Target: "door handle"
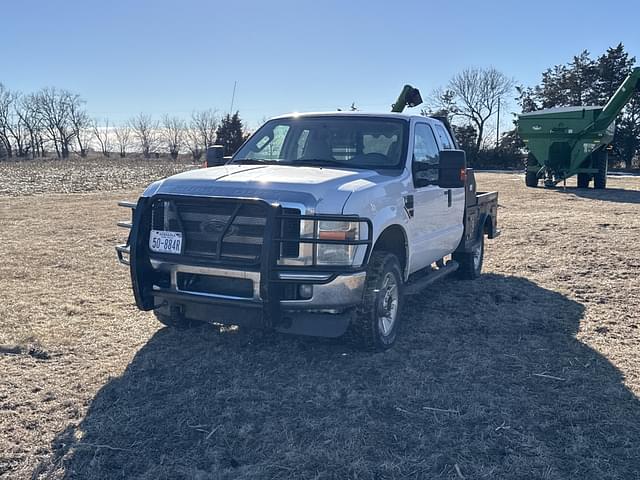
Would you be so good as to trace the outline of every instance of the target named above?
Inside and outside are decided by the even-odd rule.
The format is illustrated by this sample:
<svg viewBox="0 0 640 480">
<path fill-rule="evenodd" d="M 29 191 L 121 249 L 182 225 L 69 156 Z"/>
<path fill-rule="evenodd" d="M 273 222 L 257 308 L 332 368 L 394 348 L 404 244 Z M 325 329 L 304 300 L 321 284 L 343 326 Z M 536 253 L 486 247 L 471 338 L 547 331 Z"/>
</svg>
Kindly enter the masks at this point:
<svg viewBox="0 0 640 480">
<path fill-rule="evenodd" d="M 453 190 L 449 189 L 443 193 L 445 194 L 443 195 L 447 196 L 448 203 L 448 207 L 451 207 L 452 205 L 452 191 Z"/>
<path fill-rule="evenodd" d="M 408 195 L 404 196 L 404 205 L 405 211 L 406 211 L 409 218 L 412 218 L 414 215 L 414 199 L 413 195 Z"/>
</svg>

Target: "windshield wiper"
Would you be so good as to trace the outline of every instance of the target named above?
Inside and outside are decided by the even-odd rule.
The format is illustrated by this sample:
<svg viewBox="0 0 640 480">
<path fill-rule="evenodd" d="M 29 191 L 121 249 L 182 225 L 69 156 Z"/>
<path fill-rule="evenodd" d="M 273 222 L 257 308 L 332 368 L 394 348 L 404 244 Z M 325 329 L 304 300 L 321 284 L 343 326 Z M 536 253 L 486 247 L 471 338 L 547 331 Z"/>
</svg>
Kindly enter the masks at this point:
<svg viewBox="0 0 640 480">
<path fill-rule="evenodd" d="M 347 163 L 343 161 L 334 160 L 328 159 L 310 159 L 306 158 L 304 159 L 300 159 L 292 163 L 300 163 L 307 163 L 315 165 L 322 165 L 337 166 L 345 168 L 354 168 L 351 166 L 347 165 Z"/>
<path fill-rule="evenodd" d="M 273 165 L 277 164 L 281 164 L 285 163 L 279 160 L 263 159 L 237 159 L 239 160 L 234 160 L 230 163 L 235 164 L 273 164 Z"/>
</svg>

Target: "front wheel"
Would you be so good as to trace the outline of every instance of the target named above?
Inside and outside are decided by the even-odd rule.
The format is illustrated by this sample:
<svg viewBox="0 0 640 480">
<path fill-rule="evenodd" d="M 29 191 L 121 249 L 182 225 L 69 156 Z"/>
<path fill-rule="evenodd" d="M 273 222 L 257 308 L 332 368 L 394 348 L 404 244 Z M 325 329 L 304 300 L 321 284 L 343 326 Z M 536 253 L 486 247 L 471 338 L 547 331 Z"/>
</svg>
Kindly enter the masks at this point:
<svg viewBox="0 0 640 480">
<path fill-rule="evenodd" d="M 381 351 L 390 348 L 396 340 L 400 321 L 400 314 L 403 302 L 403 278 L 399 260 L 394 254 L 386 252 L 373 252 L 367 270 L 363 301 L 353 314 L 350 326 L 347 334 L 353 343 L 362 348 L 369 350 Z"/>
<path fill-rule="evenodd" d="M 534 156 L 530 153 L 525 161 L 525 182 L 526 186 L 534 188 L 538 186 L 539 178 L 538 180 L 537 171 L 529 171 L 528 169 L 530 165 L 537 165 L 537 161 Z"/>
<path fill-rule="evenodd" d="M 578 173 L 577 178 L 577 187 L 580 188 L 588 188 L 591 178 L 591 174 L 585 173 Z"/>
<path fill-rule="evenodd" d="M 606 189 L 608 166 L 608 153 L 604 150 L 599 150 L 598 152 L 594 153 L 595 157 L 593 166 L 598 170 L 594 175 L 594 189 Z"/>
</svg>

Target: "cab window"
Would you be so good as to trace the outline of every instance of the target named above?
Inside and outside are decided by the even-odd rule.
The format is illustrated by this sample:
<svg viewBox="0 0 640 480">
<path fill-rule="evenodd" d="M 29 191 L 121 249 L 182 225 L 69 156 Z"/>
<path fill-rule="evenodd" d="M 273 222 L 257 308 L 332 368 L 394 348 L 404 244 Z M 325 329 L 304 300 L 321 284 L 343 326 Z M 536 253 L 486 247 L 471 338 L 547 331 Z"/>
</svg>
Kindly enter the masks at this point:
<svg viewBox="0 0 640 480">
<path fill-rule="evenodd" d="M 447 150 L 455 148 L 452 140 L 449 134 L 442 125 L 435 125 L 435 130 L 437 134 L 441 144 L 443 148 Z"/>
<path fill-rule="evenodd" d="M 424 123 L 420 123 L 415 125 L 413 156 L 412 168 L 413 172 L 414 184 L 416 187 L 430 185 L 438 182 L 439 150 L 433 132 L 430 126 Z"/>
</svg>

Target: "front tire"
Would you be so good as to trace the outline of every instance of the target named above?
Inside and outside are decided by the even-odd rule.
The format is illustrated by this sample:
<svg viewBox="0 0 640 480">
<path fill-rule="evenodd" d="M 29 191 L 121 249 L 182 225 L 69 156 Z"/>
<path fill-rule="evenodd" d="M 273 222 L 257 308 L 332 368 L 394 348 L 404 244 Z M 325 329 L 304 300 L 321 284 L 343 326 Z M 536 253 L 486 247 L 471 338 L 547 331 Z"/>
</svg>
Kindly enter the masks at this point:
<svg viewBox="0 0 640 480">
<path fill-rule="evenodd" d="M 534 188 L 538 186 L 539 179 L 538 179 L 536 171 L 529 171 L 528 169 L 530 165 L 537 165 L 537 162 L 531 153 L 530 153 L 525 161 L 525 182 L 526 186 Z"/>
<path fill-rule="evenodd" d="M 397 338 L 403 301 L 403 276 L 399 260 L 394 254 L 382 251 L 372 253 L 367 270 L 363 301 L 353 314 L 349 330 L 347 334 L 351 341 L 359 347 L 367 350 L 382 351 L 391 347 Z"/>
<path fill-rule="evenodd" d="M 608 153 L 604 150 L 600 150 L 593 154 L 595 155 L 593 166 L 599 171 L 594 174 L 594 189 L 606 189 L 608 166 Z"/>
<path fill-rule="evenodd" d="M 588 188 L 591 178 L 591 174 L 585 173 L 578 173 L 577 178 L 577 187 L 580 188 Z"/>
</svg>

